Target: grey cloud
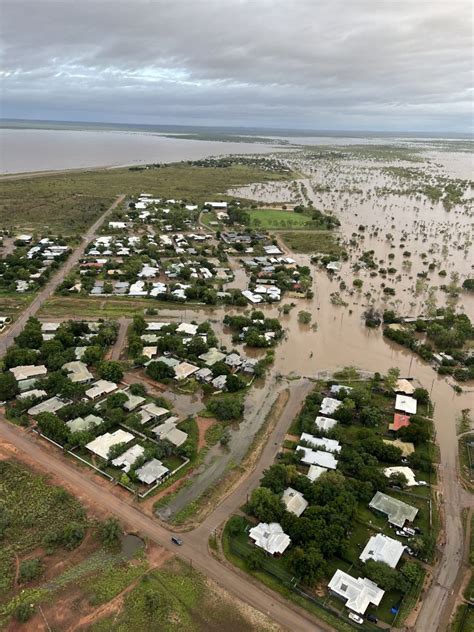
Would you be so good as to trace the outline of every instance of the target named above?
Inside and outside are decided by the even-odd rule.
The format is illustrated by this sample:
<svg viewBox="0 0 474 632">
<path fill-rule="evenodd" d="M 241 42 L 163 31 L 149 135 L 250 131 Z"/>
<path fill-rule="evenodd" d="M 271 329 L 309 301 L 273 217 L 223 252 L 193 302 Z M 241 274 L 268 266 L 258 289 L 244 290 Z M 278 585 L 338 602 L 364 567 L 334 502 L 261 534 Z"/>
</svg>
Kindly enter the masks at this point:
<svg viewBox="0 0 474 632">
<path fill-rule="evenodd" d="M 385 129 L 442 129 L 466 131 L 472 129 L 472 7 L 468 0 L 422 2 L 366 0 L 135 0 L 131 1 L 77 0 L 4 0 L 2 7 L 3 68 L 5 73 L 2 115 L 7 116 L 158 123 L 194 123 L 326 128 L 333 126 Z"/>
</svg>

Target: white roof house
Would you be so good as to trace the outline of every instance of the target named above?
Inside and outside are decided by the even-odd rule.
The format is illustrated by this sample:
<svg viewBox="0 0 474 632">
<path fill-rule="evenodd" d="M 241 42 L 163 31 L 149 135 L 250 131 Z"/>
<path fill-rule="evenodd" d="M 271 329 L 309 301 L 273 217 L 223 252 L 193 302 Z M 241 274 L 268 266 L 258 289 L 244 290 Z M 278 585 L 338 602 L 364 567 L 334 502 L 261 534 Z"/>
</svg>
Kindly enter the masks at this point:
<svg viewBox="0 0 474 632">
<path fill-rule="evenodd" d="M 136 471 L 137 476 L 140 481 L 145 484 L 149 485 L 160 479 L 169 472 L 168 468 L 164 466 L 160 460 L 154 458 L 146 463 L 138 469 Z"/>
<path fill-rule="evenodd" d="M 207 352 L 200 355 L 199 358 L 201 360 L 208 366 L 212 366 L 225 358 L 225 354 L 221 352 L 216 348 L 212 346 Z"/>
<path fill-rule="evenodd" d="M 199 367 L 186 362 L 182 362 L 174 367 L 175 375 L 176 379 L 179 380 L 185 379 L 193 374 L 199 370 Z"/>
<path fill-rule="evenodd" d="M 84 418 L 78 417 L 72 420 L 66 422 L 66 424 L 71 431 L 72 432 L 78 432 L 82 431 L 87 430 L 92 427 L 100 425 L 103 423 L 103 419 L 93 414 L 89 414 Z"/>
<path fill-rule="evenodd" d="M 19 366 L 9 369 L 14 375 L 16 380 L 19 381 L 29 379 L 35 377 L 39 377 L 46 374 L 47 370 L 46 366 L 42 365 L 22 365 L 24 366 Z"/>
<path fill-rule="evenodd" d="M 72 383 L 85 383 L 93 380 L 93 375 L 88 369 L 86 364 L 78 360 L 70 362 L 63 365 L 62 368 L 68 372 L 68 376 Z"/>
<path fill-rule="evenodd" d="M 301 462 L 310 465 L 317 465 L 324 468 L 329 469 L 336 469 L 338 461 L 334 457 L 331 453 L 323 451 L 318 450 L 314 452 L 312 449 L 301 446 L 297 446 L 297 451 L 304 452 L 301 458 Z"/>
<path fill-rule="evenodd" d="M 160 440 L 166 440 L 178 447 L 185 443 L 188 437 L 187 433 L 177 428 L 174 421 L 164 421 L 166 422 L 153 428 L 152 431 L 156 436 Z"/>
<path fill-rule="evenodd" d="M 179 333 L 183 333 L 184 334 L 193 336 L 197 334 L 198 326 L 199 325 L 191 324 L 181 322 L 176 331 Z"/>
<path fill-rule="evenodd" d="M 416 486 L 418 484 L 414 473 L 412 469 L 406 466 L 395 466 L 393 467 L 388 467 L 384 469 L 384 474 L 388 479 L 393 474 L 402 474 L 406 477 L 408 487 L 412 486 Z"/>
<path fill-rule="evenodd" d="M 320 412 L 322 416 L 331 415 L 342 405 L 342 402 L 336 399 L 329 397 L 325 397 L 322 401 L 320 409 Z"/>
<path fill-rule="evenodd" d="M 106 460 L 110 449 L 112 446 L 122 443 L 128 443 L 134 439 L 134 435 L 121 429 L 119 429 L 112 433 L 106 433 L 97 437 L 92 441 L 88 443 L 85 447 L 90 451 Z"/>
<path fill-rule="evenodd" d="M 39 403 L 32 407 L 28 411 L 28 415 L 35 416 L 43 412 L 54 413 L 62 408 L 70 402 L 63 401 L 57 397 L 53 397 Z"/>
<path fill-rule="evenodd" d="M 331 386 L 330 391 L 331 394 L 337 395 L 342 391 L 346 391 L 349 393 L 352 389 L 353 388 L 345 385 L 335 384 Z"/>
<path fill-rule="evenodd" d="M 314 465 L 310 465 L 308 472 L 305 476 L 312 482 L 313 482 L 319 478 L 322 474 L 328 471 L 326 468 L 320 466 Z"/>
<path fill-rule="evenodd" d="M 116 458 L 112 460 L 112 464 L 117 467 L 121 468 L 125 473 L 129 472 L 131 468 L 137 459 L 143 455 L 145 450 L 141 445 L 135 444 L 137 445 L 132 446 Z"/>
<path fill-rule="evenodd" d="M 398 379 L 394 388 L 394 391 L 397 392 L 402 393 L 406 395 L 411 395 L 415 392 L 415 388 L 411 381 L 408 380 L 404 378 L 399 378 L 401 379 Z"/>
<path fill-rule="evenodd" d="M 346 600 L 346 607 L 359 614 L 363 615 L 370 604 L 377 606 L 380 604 L 385 591 L 381 589 L 373 582 L 366 578 L 356 578 L 338 569 L 330 581 L 328 585 L 329 590 L 340 597 Z"/>
<path fill-rule="evenodd" d="M 249 536 L 255 543 L 260 548 L 266 551 L 272 555 L 281 555 L 291 543 L 290 537 L 284 533 L 280 523 L 261 523 L 249 530 Z"/>
<path fill-rule="evenodd" d="M 45 390 L 41 389 L 32 389 L 21 393 L 17 395 L 17 399 L 21 400 L 30 398 L 31 397 L 38 398 L 47 396 L 47 392 Z"/>
<path fill-rule="evenodd" d="M 386 515 L 390 524 L 403 528 L 406 521 L 413 522 L 418 512 L 418 509 L 404 502 L 378 491 L 369 503 L 369 507 Z"/>
<path fill-rule="evenodd" d="M 397 394 L 396 399 L 395 405 L 395 409 L 404 412 L 408 414 L 416 414 L 417 408 L 417 400 L 409 396 Z"/>
<path fill-rule="evenodd" d="M 158 406 L 153 402 L 143 405 L 139 412 L 144 411 L 150 415 L 150 418 L 160 419 L 168 415 L 170 411 L 163 407 Z"/>
<path fill-rule="evenodd" d="M 315 420 L 315 424 L 318 429 L 324 432 L 326 432 L 332 429 L 338 422 L 337 420 L 327 417 L 321 416 L 317 416 Z"/>
<path fill-rule="evenodd" d="M 334 453 L 339 453 L 341 449 L 340 443 L 336 440 L 325 438 L 321 438 L 315 437 L 308 433 L 302 433 L 300 440 L 305 442 L 312 447 L 321 448 L 326 451 Z"/>
<path fill-rule="evenodd" d="M 382 562 L 395 569 L 406 547 L 401 542 L 380 533 L 375 534 L 377 535 L 372 536 L 359 557 L 361 561 L 365 562 L 370 559 L 378 562 Z"/>
<path fill-rule="evenodd" d="M 116 383 L 101 379 L 95 382 L 92 387 L 85 392 L 85 395 L 91 399 L 95 399 L 103 395 L 108 394 L 112 392 L 118 388 Z"/>
<path fill-rule="evenodd" d="M 299 517 L 305 510 L 309 504 L 304 497 L 302 493 L 288 486 L 283 493 L 282 500 L 285 506 L 287 511 L 294 514 Z"/>
</svg>

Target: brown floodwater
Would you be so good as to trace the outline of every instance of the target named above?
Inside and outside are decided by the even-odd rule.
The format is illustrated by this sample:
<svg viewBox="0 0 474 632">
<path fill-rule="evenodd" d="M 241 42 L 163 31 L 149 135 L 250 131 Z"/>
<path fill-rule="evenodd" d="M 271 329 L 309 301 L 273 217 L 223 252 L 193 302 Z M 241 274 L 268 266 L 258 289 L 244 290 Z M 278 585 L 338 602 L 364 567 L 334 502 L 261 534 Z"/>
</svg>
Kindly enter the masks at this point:
<svg viewBox="0 0 474 632">
<path fill-rule="evenodd" d="M 163 163 L 197 159 L 224 154 L 232 154 L 267 153 L 275 150 L 269 145 L 246 143 L 236 143 L 168 138 L 158 134 L 138 132 L 115 131 L 20 129 L 0 129 L 0 173 L 19 173 L 39 171 L 77 169 L 95 167 L 134 165 L 152 163 Z"/>
</svg>

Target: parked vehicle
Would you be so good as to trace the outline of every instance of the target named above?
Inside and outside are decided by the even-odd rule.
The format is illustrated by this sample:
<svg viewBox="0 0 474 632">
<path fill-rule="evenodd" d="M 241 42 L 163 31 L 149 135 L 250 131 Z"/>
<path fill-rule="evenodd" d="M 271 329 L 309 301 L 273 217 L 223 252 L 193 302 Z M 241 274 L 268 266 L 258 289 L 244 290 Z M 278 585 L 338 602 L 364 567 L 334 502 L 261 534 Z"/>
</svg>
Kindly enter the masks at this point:
<svg viewBox="0 0 474 632">
<path fill-rule="evenodd" d="M 359 624 L 363 624 L 364 620 L 362 617 L 354 613 L 350 612 L 348 615 L 349 619 Z"/>
<path fill-rule="evenodd" d="M 396 535 L 398 535 L 400 537 L 408 537 L 408 534 L 404 531 L 400 530 L 396 530 Z"/>
<path fill-rule="evenodd" d="M 371 614 L 367 614 L 366 616 L 367 620 L 374 623 L 378 623 L 378 621 L 377 617 Z"/>
<path fill-rule="evenodd" d="M 405 533 L 411 536 L 415 536 L 416 535 L 416 531 L 413 528 L 405 527 L 404 526 L 403 530 Z"/>
<path fill-rule="evenodd" d="M 174 536 L 172 536 L 171 539 L 172 542 L 177 545 L 180 546 L 184 543 L 183 542 L 181 538 Z"/>
</svg>

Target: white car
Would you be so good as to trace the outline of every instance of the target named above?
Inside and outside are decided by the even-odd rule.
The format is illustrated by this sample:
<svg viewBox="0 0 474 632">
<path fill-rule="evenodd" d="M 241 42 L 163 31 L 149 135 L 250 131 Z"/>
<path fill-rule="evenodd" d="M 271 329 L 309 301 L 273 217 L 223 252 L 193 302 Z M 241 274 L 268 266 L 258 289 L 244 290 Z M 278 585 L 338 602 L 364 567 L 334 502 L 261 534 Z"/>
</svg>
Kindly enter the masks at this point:
<svg viewBox="0 0 474 632">
<path fill-rule="evenodd" d="M 349 619 L 359 624 L 363 624 L 364 620 L 362 617 L 354 613 L 350 612 L 348 615 Z"/>
<path fill-rule="evenodd" d="M 395 532 L 397 536 L 402 537 L 408 537 L 408 535 L 405 531 L 399 530 L 398 530 Z"/>
</svg>

